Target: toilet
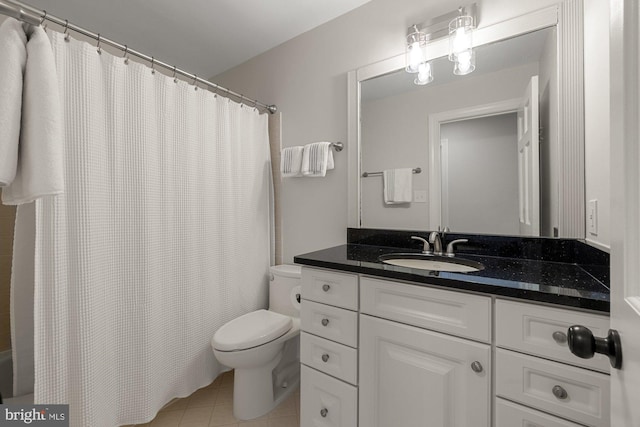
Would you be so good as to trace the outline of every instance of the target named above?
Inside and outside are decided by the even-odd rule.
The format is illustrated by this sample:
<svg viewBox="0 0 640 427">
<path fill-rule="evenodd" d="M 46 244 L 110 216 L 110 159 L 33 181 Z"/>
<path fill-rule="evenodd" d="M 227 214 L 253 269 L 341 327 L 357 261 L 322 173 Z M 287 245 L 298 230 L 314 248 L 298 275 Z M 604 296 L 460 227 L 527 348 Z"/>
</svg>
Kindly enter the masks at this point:
<svg viewBox="0 0 640 427">
<path fill-rule="evenodd" d="M 299 334 L 300 330 L 299 307 L 301 267 L 293 265 L 270 266 L 269 309 L 253 311 L 230 321 L 221 327 L 214 335 L 211 342 L 215 356 L 220 363 L 234 369 L 234 389 L 233 412 L 236 419 L 247 420 L 259 417 L 269 412 L 284 400 L 298 387 L 300 379 L 299 356 Z"/>
</svg>

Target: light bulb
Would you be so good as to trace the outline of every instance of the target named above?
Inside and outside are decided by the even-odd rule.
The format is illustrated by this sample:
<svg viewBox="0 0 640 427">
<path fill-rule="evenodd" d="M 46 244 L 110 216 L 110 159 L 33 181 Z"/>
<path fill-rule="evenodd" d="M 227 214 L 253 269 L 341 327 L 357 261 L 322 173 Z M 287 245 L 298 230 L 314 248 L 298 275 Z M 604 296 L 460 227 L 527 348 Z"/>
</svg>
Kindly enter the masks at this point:
<svg viewBox="0 0 640 427">
<path fill-rule="evenodd" d="M 419 72 L 419 66 L 425 59 L 419 42 L 415 42 L 408 46 L 407 55 L 407 62 L 406 71 L 411 73 L 415 73 Z"/>
<path fill-rule="evenodd" d="M 430 62 L 424 62 L 419 65 L 418 69 L 418 73 L 414 81 L 415 85 L 425 85 L 433 81 L 433 77 L 432 70 Z"/>
<path fill-rule="evenodd" d="M 456 55 L 456 61 L 454 67 L 454 74 L 459 75 L 465 75 L 470 73 L 475 70 L 475 54 L 473 50 L 469 49 Z"/>
</svg>

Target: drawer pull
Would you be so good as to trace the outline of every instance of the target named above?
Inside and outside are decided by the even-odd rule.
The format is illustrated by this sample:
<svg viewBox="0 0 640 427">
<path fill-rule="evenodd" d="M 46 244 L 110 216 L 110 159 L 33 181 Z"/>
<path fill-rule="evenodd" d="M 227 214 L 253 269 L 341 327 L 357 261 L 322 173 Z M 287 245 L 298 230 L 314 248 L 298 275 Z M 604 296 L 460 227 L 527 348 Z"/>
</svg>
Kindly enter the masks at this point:
<svg viewBox="0 0 640 427">
<path fill-rule="evenodd" d="M 555 342 L 559 344 L 563 344 L 567 343 L 567 336 L 564 332 L 560 331 L 557 331 L 553 332 L 552 336 Z"/>
<path fill-rule="evenodd" d="M 326 327 L 329 323 L 329 319 L 325 318 L 324 317 L 321 321 L 321 324 Z"/>
<path fill-rule="evenodd" d="M 330 290 L 330 286 L 329 284 L 325 284 L 322 286 L 322 290 L 325 292 L 328 292 Z"/>
<path fill-rule="evenodd" d="M 323 354 L 321 357 L 323 362 L 325 362 L 325 363 L 329 360 L 330 356 L 327 354 Z"/>
<path fill-rule="evenodd" d="M 320 415 L 324 418 L 326 417 L 328 413 L 328 409 L 324 408 L 322 408 L 320 412 Z"/>
<path fill-rule="evenodd" d="M 568 397 L 568 393 L 567 392 L 563 387 L 559 385 L 555 385 L 552 389 L 552 392 L 555 397 L 562 400 L 566 399 Z"/>
<path fill-rule="evenodd" d="M 474 372 L 479 373 L 480 373 L 483 371 L 483 367 L 481 363 L 479 361 L 475 361 L 471 363 L 471 368 Z"/>
</svg>

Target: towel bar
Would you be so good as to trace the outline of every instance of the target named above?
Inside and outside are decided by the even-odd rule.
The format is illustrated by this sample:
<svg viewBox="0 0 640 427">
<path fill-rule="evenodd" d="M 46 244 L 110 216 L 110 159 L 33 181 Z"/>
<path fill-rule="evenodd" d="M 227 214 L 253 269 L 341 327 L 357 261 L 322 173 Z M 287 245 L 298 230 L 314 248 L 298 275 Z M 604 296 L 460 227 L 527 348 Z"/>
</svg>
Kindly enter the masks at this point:
<svg viewBox="0 0 640 427">
<path fill-rule="evenodd" d="M 382 175 L 384 173 L 381 171 L 379 172 L 363 172 L 361 176 L 366 178 L 366 177 Z M 412 169 L 413 174 L 420 174 L 422 171 L 420 167 L 419 167 Z"/>
</svg>

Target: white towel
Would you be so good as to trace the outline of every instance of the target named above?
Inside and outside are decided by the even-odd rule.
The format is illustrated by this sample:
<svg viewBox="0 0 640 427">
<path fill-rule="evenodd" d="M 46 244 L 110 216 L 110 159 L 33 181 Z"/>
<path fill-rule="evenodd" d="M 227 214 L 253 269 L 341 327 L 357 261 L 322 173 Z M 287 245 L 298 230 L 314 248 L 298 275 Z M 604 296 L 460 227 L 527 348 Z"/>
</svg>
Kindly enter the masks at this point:
<svg viewBox="0 0 640 427">
<path fill-rule="evenodd" d="M 302 162 L 302 156 L 304 150 L 302 146 L 296 146 L 292 147 L 288 147 L 283 149 L 281 155 L 281 163 L 280 167 L 281 175 L 284 178 L 302 176 L 301 170 Z"/>
<path fill-rule="evenodd" d="M 23 75 L 27 57 L 26 45 L 27 40 L 21 23 L 12 18 L 8 18 L 0 26 L 0 186 L 9 185 L 15 179 L 18 159 L 18 142 L 20 133 Z"/>
<path fill-rule="evenodd" d="M 28 40 L 26 47 L 27 52 L 22 99 L 22 115 L 16 176 L 13 183 L 3 188 L 2 200 L 4 204 L 16 205 L 30 202 L 42 196 L 61 194 L 64 189 L 64 173 L 63 152 L 64 130 L 55 61 L 49 39 L 44 30 L 38 26 L 28 26 L 27 32 Z"/>
<path fill-rule="evenodd" d="M 393 204 L 410 203 L 412 200 L 412 180 L 413 168 L 403 168 L 399 169 L 383 170 L 383 188 L 384 204 Z"/>
<path fill-rule="evenodd" d="M 316 142 L 304 146 L 302 165 L 302 175 L 308 177 L 323 177 L 326 175 L 326 171 L 334 168 L 334 162 L 331 142 Z"/>
</svg>

